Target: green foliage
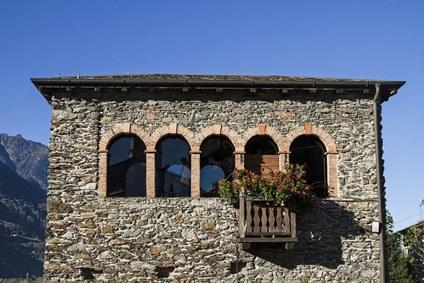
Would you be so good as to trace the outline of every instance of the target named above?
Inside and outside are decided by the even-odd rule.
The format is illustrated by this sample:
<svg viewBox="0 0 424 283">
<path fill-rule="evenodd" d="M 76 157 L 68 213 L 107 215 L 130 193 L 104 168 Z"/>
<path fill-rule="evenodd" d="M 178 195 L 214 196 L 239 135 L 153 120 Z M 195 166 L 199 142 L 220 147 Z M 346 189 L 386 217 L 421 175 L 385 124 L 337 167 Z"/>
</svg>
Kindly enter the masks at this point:
<svg viewBox="0 0 424 283">
<path fill-rule="evenodd" d="M 235 198 L 238 196 L 239 188 L 233 182 L 226 180 L 222 180 L 224 181 L 219 182 L 218 187 L 218 193 L 221 198 L 223 198 L 230 199 Z"/>
<path fill-rule="evenodd" d="M 415 282 L 413 278 L 412 273 L 411 259 L 407 253 L 402 249 L 402 236 L 398 233 L 393 233 L 393 219 L 387 211 L 386 226 L 386 237 L 387 235 L 386 245 L 388 264 L 388 273 L 390 282 L 395 282 L 404 283 Z"/>
<path fill-rule="evenodd" d="M 314 197 L 311 187 L 307 183 L 305 179 L 305 171 L 303 166 L 299 165 L 287 165 L 282 172 L 271 172 L 269 176 L 258 175 L 252 172 L 245 170 L 240 170 L 236 172 L 236 178 L 233 182 L 225 181 L 220 182 L 218 186 L 218 192 L 221 197 L 230 198 L 238 195 L 239 191 L 243 189 L 247 195 L 252 198 L 257 198 L 272 201 L 276 203 L 294 207 L 306 207 L 312 205 Z"/>
<path fill-rule="evenodd" d="M 424 225 L 419 227 L 413 227 L 407 231 L 404 237 L 403 242 L 406 249 L 408 253 L 412 267 L 414 278 L 418 280 L 424 281 Z"/>
</svg>

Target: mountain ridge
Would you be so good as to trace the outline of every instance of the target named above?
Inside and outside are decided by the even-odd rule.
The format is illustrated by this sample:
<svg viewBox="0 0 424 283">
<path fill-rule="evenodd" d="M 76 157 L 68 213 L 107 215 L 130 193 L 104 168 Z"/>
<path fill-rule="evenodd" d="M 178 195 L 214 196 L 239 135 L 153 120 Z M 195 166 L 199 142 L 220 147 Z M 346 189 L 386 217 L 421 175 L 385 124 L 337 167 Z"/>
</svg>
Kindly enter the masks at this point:
<svg viewBox="0 0 424 283">
<path fill-rule="evenodd" d="M 17 174 L 23 178 L 31 182 L 36 182 L 42 189 L 47 190 L 47 183 L 48 151 L 48 147 L 41 143 L 27 140 L 20 135 L 10 136 L 4 133 L 0 133 L 0 143 L 8 154 L 9 158 L 13 163 L 15 165 Z"/>
<path fill-rule="evenodd" d="M 25 139 L 20 135 L 13 137 L 0 133 L 0 278 L 35 276 L 41 276 L 43 271 L 43 265 L 45 230 L 46 209 L 47 169 L 48 151 L 46 146 Z"/>
</svg>

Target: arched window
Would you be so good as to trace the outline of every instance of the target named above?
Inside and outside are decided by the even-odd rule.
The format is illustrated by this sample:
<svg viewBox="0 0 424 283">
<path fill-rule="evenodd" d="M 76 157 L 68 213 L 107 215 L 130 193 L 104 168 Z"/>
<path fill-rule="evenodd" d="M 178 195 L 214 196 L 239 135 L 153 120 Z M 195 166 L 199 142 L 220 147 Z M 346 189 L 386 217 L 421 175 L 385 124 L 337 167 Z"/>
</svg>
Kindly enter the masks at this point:
<svg viewBox="0 0 424 283">
<path fill-rule="evenodd" d="M 145 143 L 137 137 L 133 135 L 120 135 L 109 144 L 108 149 L 107 194 L 110 196 L 146 196 L 146 174 Z"/>
<path fill-rule="evenodd" d="M 216 191 L 216 186 L 219 181 L 225 179 L 232 180 L 232 174 L 234 170 L 234 154 L 235 148 L 229 139 L 222 135 L 211 135 L 203 141 L 200 147 L 201 154 L 200 167 L 201 165 L 200 176 L 200 182 L 201 196 L 217 196 Z"/>
<path fill-rule="evenodd" d="M 269 172 L 274 171 L 274 172 L 279 171 L 279 164 L 278 147 L 271 137 L 266 135 L 256 135 L 251 138 L 247 143 L 245 147 L 245 169 L 253 172 L 257 174 L 269 174 Z"/>
<path fill-rule="evenodd" d="M 191 193 L 191 176 L 190 153 L 190 146 L 185 139 L 178 135 L 167 135 L 159 141 L 156 147 L 156 196 L 163 197 L 189 197 Z"/>
<path fill-rule="evenodd" d="M 293 141 L 290 147 L 290 154 L 289 159 L 291 164 L 301 164 L 305 165 L 306 175 L 307 182 L 310 184 L 318 197 L 326 197 L 328 196 L 326 164 L 326 150 L 323 144 L 316 136 L 310 135 L 301 135 Z"/>
</svg>

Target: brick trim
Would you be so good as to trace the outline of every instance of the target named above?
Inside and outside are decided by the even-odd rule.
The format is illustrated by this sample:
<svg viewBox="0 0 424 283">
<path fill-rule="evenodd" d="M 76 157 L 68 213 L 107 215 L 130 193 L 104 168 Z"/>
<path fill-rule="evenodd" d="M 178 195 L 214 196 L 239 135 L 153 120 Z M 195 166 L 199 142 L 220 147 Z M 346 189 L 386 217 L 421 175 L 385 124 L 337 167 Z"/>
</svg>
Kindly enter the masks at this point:
<svg viewBox="0 0 424 283">
<path fill-rule="evenodd" d="M 147 148 L 151 141 L 150 136 L 141 128 L 134 124 L 130 123 L 120 123 L 115 125 L 109 130 L 104 133 L 101 137 L 99 142 L 98 149 L 100 151 L 108 151 L 108 147 L 110 142 L 117 137 L 121 135 L 128 134 L 132 134 L 136 136 L 142 140 Z"/>
<path fill-rule="evenodd" d="M 229 128 L 220 124 L 214 124 L 214 125 L 204 128 L 203 128 L 197 136 L 197 144 L 200 146 L 203 142 L 207 138 L 212 135 L 222 135 L 229 139 L 233 145 L 235 149 L 235 151 L 242 151 L 244 150 L 242 141 L 237 133 Z"/>
<path fill-rule="evenodd" d="M 242 149 L 238 150 L 239 151 L 244 151 L 244 149 L 248 141 L 253 137 L 257 135 L 266 135 L 272 138 L 275 143 L 277 144 L 278 150 L 280 153 L 284 147 L 286 142 L 286 138 L 282 135 L 274 128 L 265 124 L 258 124 L 255 128 L 251 128 L 247 130 L 241 138 L 243 146 Z"/>
<path fill-rule="evenodd" d="M 326 149 L 327 153 L 337 153 L 337 148 L 336 144 L 333 139 L 327 132 L 320 128 L 314 125 L 306 124 L 305 125 L 294 129 L 287 134 L 285 142 L 283 147 L 281 151 L 284 152 L 290 152 L 289 148 L 292 143 L 298 136 L 305 135 L 313 135 L 320 139 L 320 140 L 324 145 Z"/>
<path fill-rule="evenodd" d="M 243 152 L 244 150 L 242 141 L 237 133 L 229 128 L 220 124 L 214 124 L 214 125 L 204 128 L 197 134 L 197 143 L 199 151 L 198 150 L 199 156 L 197 161 L 192 154 L 192 176 L 197 178 L 192 178 L 192 197 L 200 197 L 200 147 L 203 142 L 209 137 L 213 135 L 220 135 L 226 137 L 232 144 L 234 148 L 235 169 L 241 169 L 245 167 L 240 157 L 239 152 Z M 198 172 L 194 169 L 193 165 L 198 165 Z"/>
<path fill-rule="evenodd" d="M 150 136 L 143 128 L 128 122 L 117 124 L 103 134 L 100 138 L 98 145 L 99 156 L 98 195 L 105 197 L 107 194 L 107 169 L 108 147 L 111 141 L 120 135 L 129 134 L 135 135 L 143 141 L 146 147 L 146 164 L 149 158 L 149 167 L 146 173 L 146 195 L 151 198 L 155 196 L 155 171 L 154 160 L 156 146 L 160 139 L 169 134 L 175 134 L 180 136 L 186 140 L 190 147 L 190 152 L 195 160 L 200 152 L 200 146 L 203 141 L 211 135 L 223 135 L 231 141 L 235 149 L 236 168 L 244 168 L 244 162 L 243 158 L 245 146 L 252 137 L 258 135 L 266 135 L 273 139 L 278 148 L 280 171 L 288 161 L 288 157 L 290 146 L 294 139 L 301 135 L 313 135 L 320 139 L 327 151 L 327 180 L 329 188 L 329 193 L 331 197 L 338 197 L 337 166 L 337 147 L 332 137 L 322 129 L 314 125 L 306 124 L 292 130 L 285 136 L 281 135 L 276 129 L 266 124 L 258 124 L 256 127 L 248 129 L 244 134 L 240 135 L 233 130 L 221 124 L 215 124 L 201 129 L 199 133 L 194 133 L 177 122 L 155 129 Z M 192 197 L 198 197 L 199 193 L 198 185 L 195 181 L 192 185 Z M 196 168 L 192 168 L 192 172 L 192 176 L 200 175 L 193 171 Z"/>
<path fill-rule="evenodd" d="M 161 138 L 162 138 L 168 135 L 178 135 L 184 138 L 188 143 L 190 147 L 190 150 L 195 150 L 197 143 L 194 137 L 194 135 L 190 130 L 179 124 L 175 123 L 171 123 L 171 124 L 158 128 L 150 135 L 151 143 L 155 149 L 157 145 Z"/>
<path fill-rule="evenodd" d="M 156 174 L 155 170 L 156 170 L 155 165 L 156 161 L 156 157 L 155 155 L 156 151 L 150 151 L 146 152 L 146 197 L 149 198 L 154 198 L 156 195 L 156 189 L 155 178 Z"/>
<path fill-rule="evenodd" d="M 337 148 L 336 144 L 331 136 L 324 130 L 320 128 L 315 125 L 307 124 L 294 129 L 287 134 L 287 138 L 283 148 L 282 152 L 289 154 L 290 152 L 290 146 L 294 140 L 298 137 L 302 135 L 313 135 L 317 137 L 324 145 L 326 150 L 327 158 L 327 176 L 328 192 L 330 197 L 338 197 L 339 191 L 337 176 Z M 289 162 L 288 158 L 285 162 Z"/>
<path fill-rule="evenodd" d="M 106 197 L 107 195 L 108 157 L 108 150 L 111 142 L 116 138 L 122 135 L 130 134 L 135 136 L 142 140 L 145 145 L 147 149 L 151 142 L 150 136 L 141 128 L 131 123 L 128 122 L 124 123 L 120 123 L 115 125 L 109 130 L 104 133 L 101 137 L 98 144 L 99 159 L 98 184 L 97 188 L 97 192 L 99 196 Z M 147 187 L 147 180 L 146 185 Z"/>
<path fill-rule="evenodd" d="M 198 152 L 191 152 L 191 197 L 194 198 L 200 198 L 201 194 L 200 185 L 200 151 Z"/>
</svg>

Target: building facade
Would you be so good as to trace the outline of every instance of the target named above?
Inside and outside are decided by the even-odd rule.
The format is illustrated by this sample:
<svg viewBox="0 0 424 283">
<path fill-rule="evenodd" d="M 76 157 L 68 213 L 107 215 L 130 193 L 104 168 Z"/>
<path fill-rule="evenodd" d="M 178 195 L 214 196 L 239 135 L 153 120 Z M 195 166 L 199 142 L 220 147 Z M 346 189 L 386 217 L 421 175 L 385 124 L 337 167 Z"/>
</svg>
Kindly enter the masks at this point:
<svg viewBox="0 0 424 283">
<path fill-rule="evenodd" d="M 34 83 L 53 108 L 49 162 L 48 216 L 46 236 L 45 278 L 55 280 L 82 280 L 152 282 L 378 282 L 384 280 L 384 259 L 382 227 L 384 223 L 384 190 L 380 132 L 381 104 L 397 91 L 405 82 L 283 77 L 172 75 L 143 75 L 139 76 L 84 77 L 32 79 Z M 216 180 L 231 178 L 232 170 L 244 168 L 258 173 L 282 170 L 285 165 L 296 160 L 305 163 L 318 198 L 313 208 L 297 212 L 296 243 L 290 250 L 277 243 L 256 243 L 245 250 L 239 242 L 239 209 L 215 195 Z"/>
</svg>

